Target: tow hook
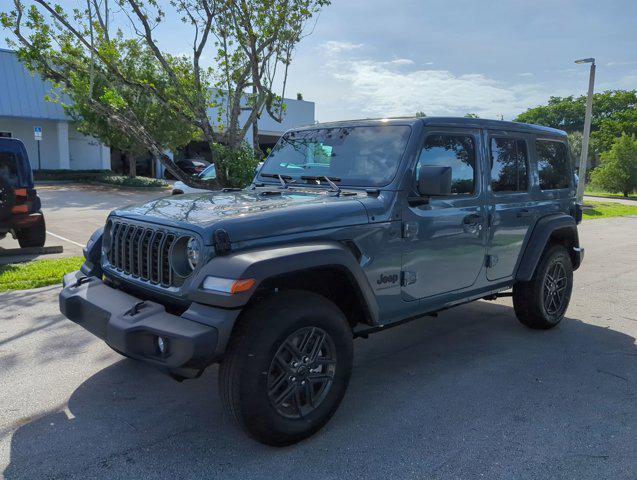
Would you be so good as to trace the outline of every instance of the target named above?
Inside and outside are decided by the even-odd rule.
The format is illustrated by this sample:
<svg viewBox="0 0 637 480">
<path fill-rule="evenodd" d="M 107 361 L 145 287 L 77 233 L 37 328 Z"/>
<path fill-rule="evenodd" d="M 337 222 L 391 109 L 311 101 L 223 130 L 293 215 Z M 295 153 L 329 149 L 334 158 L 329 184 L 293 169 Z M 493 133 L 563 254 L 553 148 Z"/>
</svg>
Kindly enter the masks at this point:
<svg viewBox="0 0 637 480">
<path fill-rule="evenodd" d="M 75 288 L 77 288 L 85 283 L 86 283 L 90 282 L 92 277 L 88 276 L 83 277 L 79 278 L 73 286 Z"/>
<path fill-rule="evenodd" d="M 127 316 L 134 316 L 139 313 L 141 309 L 145 307 L 145 301 L 141 301 L 137 303 L 127 311 L 126 311 L 124 315 Z"/>
</svg>

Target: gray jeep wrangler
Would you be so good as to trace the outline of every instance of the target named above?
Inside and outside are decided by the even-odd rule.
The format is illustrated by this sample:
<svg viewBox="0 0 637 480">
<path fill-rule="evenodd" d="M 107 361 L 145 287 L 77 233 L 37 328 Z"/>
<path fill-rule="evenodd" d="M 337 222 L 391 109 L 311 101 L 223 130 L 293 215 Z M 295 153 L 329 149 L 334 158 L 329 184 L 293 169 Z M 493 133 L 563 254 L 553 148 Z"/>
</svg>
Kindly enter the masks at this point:
<svg viewBox="0 0 637 480">
<path fill-rule="evenodd" d="M 573 272 L 583 260 L 577 230 L 582 208 L 576 203 L 576 183 L 565 132 L 548 128 L 490 120 L 441 118 L 352 121 L 317 125 L 285 133 L 248 189 L 174 196 L 114 211 L 87 244 L 83 269 L 66 276 L 60 298 L 60 311 L 123 355 L 157 366 L 179 380 L 199 376 L 208 365 L 220 362 L 219 385 L 226 410 L 251 437 L 270 445 L 288 445 L 312 435 L 331 418 L 345 394 L 352 368 L 353 338 L 470 301 L 512 295 L 516 317 L 529 328 L 549 329 L 563 319 L 572 292 Z"/>
</svg>

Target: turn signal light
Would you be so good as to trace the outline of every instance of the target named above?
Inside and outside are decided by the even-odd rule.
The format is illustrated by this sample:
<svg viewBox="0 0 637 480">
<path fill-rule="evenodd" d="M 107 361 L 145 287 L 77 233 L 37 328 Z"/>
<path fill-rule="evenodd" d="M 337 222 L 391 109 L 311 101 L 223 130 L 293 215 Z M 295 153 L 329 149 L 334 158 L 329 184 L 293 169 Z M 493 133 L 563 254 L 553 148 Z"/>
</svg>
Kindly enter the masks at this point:
<svg viewBox="0 0 637 480">
<path fill-rule="evenodd" d="M 209 276 L 205 278 L 202 286 L 203 289 L 231 294 L 241 293 L 250 290 L 255 285 L 256 281 L 253 279 L 228 279 L 217 277 Z"/>
</svg>

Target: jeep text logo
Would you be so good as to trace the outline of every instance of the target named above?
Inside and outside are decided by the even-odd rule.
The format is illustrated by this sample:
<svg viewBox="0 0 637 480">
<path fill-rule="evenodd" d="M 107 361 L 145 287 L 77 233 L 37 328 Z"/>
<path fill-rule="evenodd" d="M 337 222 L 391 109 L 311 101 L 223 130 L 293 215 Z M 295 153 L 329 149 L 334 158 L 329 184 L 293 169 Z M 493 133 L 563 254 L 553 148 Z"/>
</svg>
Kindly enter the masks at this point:
<svg viewBox="0 0 637 480">
<path fill-rule="evenodd" d="M 393 274 L 389 275 L 381 274 L 377 282 L 378 285 L 389 284 L 393 284 L 397 282 L 398 280 L 398 276 L 397 274 Z"/>
</svg>

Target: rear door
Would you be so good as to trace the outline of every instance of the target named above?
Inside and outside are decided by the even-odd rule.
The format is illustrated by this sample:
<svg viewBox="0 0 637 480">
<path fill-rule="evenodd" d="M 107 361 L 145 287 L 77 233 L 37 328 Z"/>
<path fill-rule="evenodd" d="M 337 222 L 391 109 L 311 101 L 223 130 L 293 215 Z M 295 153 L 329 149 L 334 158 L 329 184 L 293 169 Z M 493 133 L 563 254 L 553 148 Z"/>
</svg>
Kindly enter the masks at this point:
<svg viewBox="0 0 637 480">
<path fill-rule="evenodd" d="M 529 156 L 531 136 L 514 132 L 487 130 L 486 137 L 489 175 L 488 196 L 490 224 L 487 257 L 487 279 L 493 281 L 512 276 L 519 256 L 538 214 L 531 192 L 532 183 Z"/>
</svg>

